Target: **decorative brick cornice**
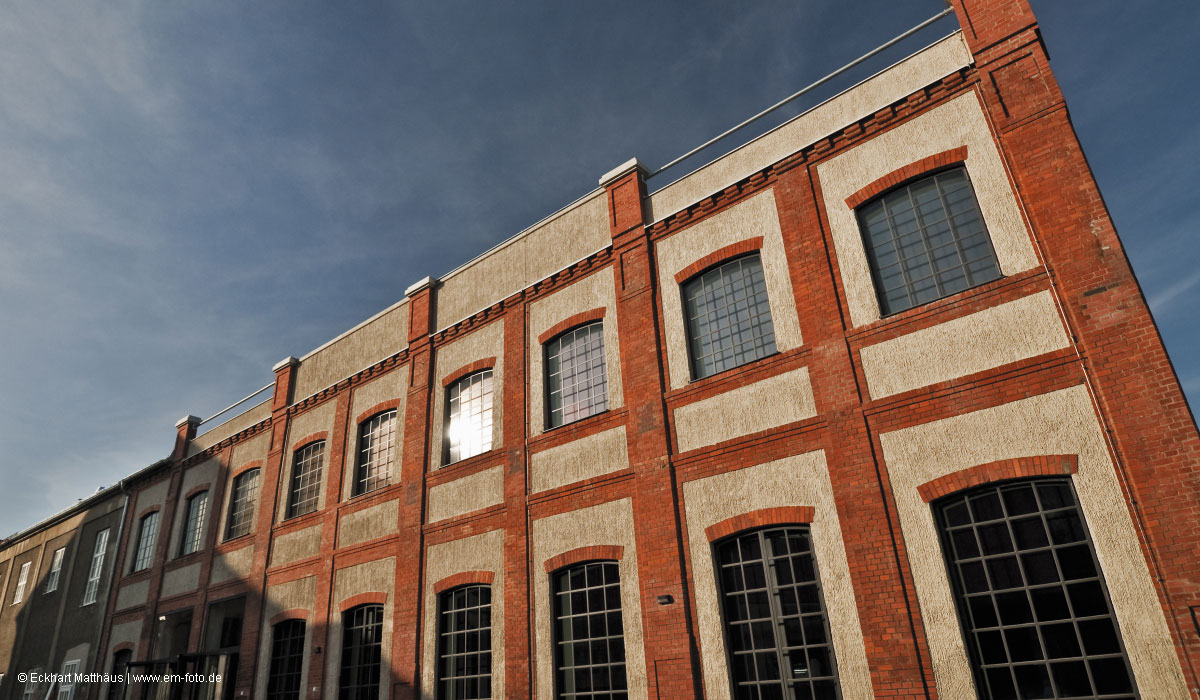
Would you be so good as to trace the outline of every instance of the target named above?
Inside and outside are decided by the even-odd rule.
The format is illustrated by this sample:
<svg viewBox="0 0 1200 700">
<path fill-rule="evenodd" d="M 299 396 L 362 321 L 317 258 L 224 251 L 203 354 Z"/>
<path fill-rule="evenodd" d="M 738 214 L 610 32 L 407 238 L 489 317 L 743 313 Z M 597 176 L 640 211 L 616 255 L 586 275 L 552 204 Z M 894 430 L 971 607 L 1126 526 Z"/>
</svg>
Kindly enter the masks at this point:
<svg viewBox="0 0 1200 700">
<path fill-rule="evenodd" d="M 383 592 L 365 592 L 350 597 L 340 602 L 338 606 L 339 612 L 344 612 L 350 609 L 361 605 L 370 604 L 386 604 L 387 600 L 387 594 Z"/>
<path fill-rule="evenodd" d="M 1012 479 L 1045 476 L 1068 476 L 1077 472 L 1078 466 L 1078 459 L 1076 455 L 1049 455 L 1045 456 L 1026 457 L 996 461 L 967 468 L 930 481 L 918 486 L 918 491 L 924 501 L 929 502 L 950 494 L 984 484 Z"/>
<path fill-rule="evenodd" d="M 458 573 L 444 578 L 434 583 L 433 588 L 435 594 L 439 594 L 450 589 L 465 585 L 474 584 L 479 584 L 490 585 L 494 582 L 495 574 L 491 571 L 469 571 Z"/>
<path fill-rule="evenodd" d="M 619 561 L 623 555 L 623 547 L 611 545 L 594 545 L 573 549 L 550 558 L 544 562 L 545 572 L 550 573 L 573 564 L 596 560 L 612 560 Z"/>
<path fill-rule="evenodd" d="M 690 264 L 678 272 L 675 276 L 676 283 L 680 284 L 717 264 L 729 259 L 756 251 L 761 250 L 763 242 L 763 236 L 757 236 L 726 246 L 706 255 Z"/>
<path fill-rule="evenodd" d="M 354 424 L 358 425 L 380 413 L 390 410 L 398 409 L 401 402 L 400 398 L 390 400 L 378 403 L 363 411 L 355 418 Z"/>
<path fill-rule="evenodd" d="M 967 157 L 967 146 L 965 145 L 932 155 L 897 169 L 870 183 L 849 196 L 845 201 L 848 207 L 853 209 L 894 187 L 902 183 L 937 169 L 964 162 Z"/>
<path fill-rule="evenodd" d="M 559 335 L 575 327 L 580 326 L 593 321 L 603 319 L 606 313 L 606 308 L 600 307 L 575 314 L 555 324 L 537 337 L 539 345 L 543 345 L 550 340 Z"/>
<path fill-rule="evenodd" d="M 328 440 L 329 431 L 320 431 L 305 436 L 297 440 L 293 441 L 290 451 L 293 453 L 299 449 L 306 446 L 311 443 L 319 441 L 324 441 Z"/>
<path fill-rule="evenodd" d="M 756 510 L 726 519 L 705 528 L 705 536 L 709 542 L 714 542 L 739 532 L 774 525 L 810 523 L 814 520 L 815 508 L 811 506 L 785 506 Z"/>
<path fill-rule="evenodd" d="M 307 622 L 311 617 L 311 611 L 304 608 L 294 608 L 280 612 L 269 619 L 268 625 L 272 627 L 282 622 L 290 620 L 302 620 Z"/>
<path fill-rule="evenodd" d="M 474 361 L 447 374 L 442 380 L 442 386 L 447 387 L 460 379 L 472 374 L 488 369 L 494 368 L 498 359 L 493 356 Z"/>
</svg>

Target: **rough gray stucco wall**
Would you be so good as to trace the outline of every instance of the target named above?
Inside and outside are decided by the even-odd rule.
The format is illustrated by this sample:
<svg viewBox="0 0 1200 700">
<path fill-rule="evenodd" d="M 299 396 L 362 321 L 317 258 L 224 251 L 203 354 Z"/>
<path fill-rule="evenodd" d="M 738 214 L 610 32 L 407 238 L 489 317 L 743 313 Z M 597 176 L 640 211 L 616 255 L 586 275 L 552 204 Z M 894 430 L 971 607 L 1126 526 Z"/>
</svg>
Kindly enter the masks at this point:
<svg viewBox="0 0 1200 700">
<path fill-rule="evenodd" d="M 544 432 L 547 419 L 544 406 L 545 385 L 544 350 L 537 338 L 556 324 L 576 314 L 598 308 L 604 308 L 603 329 L 608 406 L 610 410 L 624 406 L 615 295 L 615 283 L 613 267 L 605 267 L 532 304 L 529 308 L 529 394 L 529 435 L 538 435 Z"/>
<path fill-rule="evenodd" d="M 364 369 L 369 366 L 402 350 L 407 346 L 409 309 L 407 300 L 403 300 L 304 359 L 297 369 L 293 399 L 298 402 Z"/>
<path fill-rule="evenodd" d="M 421 685 L 423 697 L 435 698 L 437 611 L 437 597 L 432 585 L 449 576 L 468 571 L 491 571 L 495 576 L 492 586 L 492 697 L 505 698 L 504 683 L 505 679 L 504 584 L 503 530 L 493 530 L 482 534 L 428 547 L 425 560 L 425 575 Z"/>
<path fill-rule="evenodd" d="M 536 659 L 553 659 L 550 598 L 550 579 L 544 568 L 544 562 L 557 555 L 580 547 L 603 545 L 624 547 L 620 563 L 622 618 L 625 634 L 628 691 L 630 700 L 645 700 L 648 696 L 648 679 L 645 658 L 639 581 L 631 499 L 626 498 L 535 520 L 532 525 L 533 555 L 531 585 L 535 592 L 534 626 Z M 538 663 L 536 671 L 534 696 L 539 700 L 548 700 L 554 696 L 553 663 Z"/>
<path fill-rule="evenodd" d="M 1046 290 L 864 348 L 859 353 L 872 398 L 880 398 L 967 375 L 1065 348 L 1070 342 L 1050 291 Z"/>
<path fill-rule="evenodd" d="M 803 342 L 784 247 L 773 190 L 767 190 L 658 242 L 655 246 L 662 301 L 670 385 L 673 390 L 686 386 L 691 380 L 681 286 L 675 283 L 676 274 L 692 263 L 721 248 L 759 236 L 763 238 L 761 256 L 776 345 L 780 352 L 800 346 Z"/>
<path fill-rule="evenodd" d="M 847 700 L 869 700 L 874 696 L 854 591 L 829 475 L 823 451 L 816 451 L 689 482 L 683 485 L 688 546 L 690 550 L 706 696 L 711 700 L 728 700 L 731 688 L 721 612 L 722 606 L 712 558 L 712 549 L 705 534 L 706 528 L 721 521 L 759 509 L 789 506 L 810 506 L 814 508 L 814 518 L 810 529 L 814 555 L 826 606 L 843 697 Z"/>
<path fill-rule="evenodd" d="M 165 572 L 163 576 L 159 597 L 166 598 L 194 591 L 199 587 L 201 565 L 198 562 L 187 566 Z"/>
<path fill-rule="evenodd" d="M 238 549 L 218 554 L 213 559 L 210 575 L 209 585 L 214 585 L 231 580 L 243 578 L 249 575 L 253 561 L 254 551 L 254 545 L 250 545 Z"/>
<path fill-rule="evenodd" d="M 806 366 L 798 369 L 764 379 L 675 409 L 674 414 L 678 448 L 682 452 L 810 418 L 816 415 L 815 402 Z"/>
<path fill-rule="evenodd" d="M 258 657 L 260 661 L 256 668 L 255 681 L 255 689 L 256 697 L 265 697 L 267 688 L 273 632 L 270 622 L 273 617 L 284 611 L 301 608 L 309 611 L 306 621 L 304 647 L 300 677 L 307 683 L 309 665 L 312 660 L 312 631 L 313 627 L 312 612 L 315 606 L 316 576 L 310 576 L 281 584 L 268 587 L 262 613 L 262 627 Z M 301 697 L 309 695 L 305 691 Z"/>
<path fill-rule="evenodd" d="M 316 556 L 320 550 L 321 531 L 322 525 L 318 524 L 313 526 L 275 537 L 272 543 L 270 565 L 274 567 L 307 558 Z"/>
<path fill-rule="evenodd" d="M 338 547 L 345 547 L 392 534 L 398 530 L 399 506 L 398 500 L 391 500 L 342 516 L 338 525 Z"/>
<path fill-rule="evenodd" d="M 592 196 L 579 202 L 573 207 L 502 244 L 499 248 L 472 262 L 443 279 L 437 293 L 436 326 L 441 329 L 453 324 L 610 245 L 611 241 L 607 210 L 607 200 L 602 190 L 597 190 Z"/>
<path fill-rule="evenodd" d="M 395 564 L 394 556 L 382 559 L 336 570 L 334 579 L 331 617 L 327 649 L 341 650 L 343 626 L 341 614 L 337 613 L 343 601 L 357 594 L 369 592 L 384 592 L 388 598 L 383 607 L 384 611 L 382 645 L 383 650 L 380 674 L 381 679 L 391 679 L 391 644 L 393 623 Z M 340 653 L 326 654 L 325 697 L 338 697 L 338 684 Z M 387 700 L 391 695 L 391 682 L 380 682 L 379 700 Z"/>
<path fill-rule="evenodd" d="M 136 582 L 121 586 L 118 592 L 115 609 L 119 611 L 138 605 L 147 603 L 149 588 L 149 579 Z"/>
<path fill-rule="evenodd" d="M 427 520 L 431 523 L 476 511 L 503 502 L 503 464 L 477 473 L 429 488 L 427 504 Z"/>
<path fill-rule="evenodd" d="M 971 180 L 1003 274 L 1010 275 L 1035 267 L 1038 263 L 1029 234 L 977 95 L 970 91 L 854 147 L 816 167 L 853 325 L 860 326 L 880 319 L 880 311 L 855 211 L 846 205 L 845 199 L 867 185 L 901 167 L 947 150 L 966 145 L 968 154 L 965 164 Z"/>
<path fill-rule="evenodd" d="M 502 444 L 504 364 L 504 319 L 497 319 L 484 327 L 474 331 L 437 350 L 435 364 L 435 375 L 432 383 L 433 403 L 430 443 L 431 468 L 436 469 L 443 466 L 444 435 L 444 422 L 446 418 L 446 389 L 442 387 L 443 380 L 451 373 L 473 362 L 490 357 L 496 357 L 492 382 L 493 389 L 492 406 L 493 425 L 492 438 L 493 448 Z"/>
<path fill-rule="evenodd" d="M 538 492 L 581 481 L 628 468 L 628 451 L 625 426 L 618 427 L 597 433 L 530 455 L 530 492 Z"/>
<path fill-rule="evenodd" d="M 1189 695 L 1163 613 L 1090 398 L 1085 387 L 1078 386 L 880 435 L 880 439 L 929 644 L 935 679 L 943 698 L 974 697 L 975 689 L 931 506 L 922 500 L 916 487 L 933 479 L 977 465 L 999 460 L 1042 455 L 1077 454 L 1079 472 L 1072 478 L 1109 592 L 1139 690 L 1143 698 L 1184 700 Z"/>
</svg>

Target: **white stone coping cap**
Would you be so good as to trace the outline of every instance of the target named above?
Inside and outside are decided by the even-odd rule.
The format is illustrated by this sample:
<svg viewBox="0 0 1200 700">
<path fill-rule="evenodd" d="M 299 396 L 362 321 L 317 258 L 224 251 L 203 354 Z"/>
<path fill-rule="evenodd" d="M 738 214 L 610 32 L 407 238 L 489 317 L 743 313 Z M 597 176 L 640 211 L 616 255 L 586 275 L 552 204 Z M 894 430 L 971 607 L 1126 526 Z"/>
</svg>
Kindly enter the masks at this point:
<svg viewBox="0 0 1200 700">
<path fill-rule="evenodd" d="M 437 278 L 431 276 L 427 276 L 409 286 L 405 291 L 405 296 L 410 297 L 425 288 L 429 287 L 438 282 Z"/>
<path fill-rule="evenodd" d="M 633 170 L 637 170 L 645 174 L 649 171 L 641 163 L 635 156 L 613 169 L 604 174 L 599 180 L 600 187 L 604 187 Z"/>
<path fill-rule="evenodd" d="M 203 420 L 199 417 L 194 415 L 188 414 L 176 422 L 175 427 L 179 428 L 185 425 L 199 425 Z"/>
<path fill-rule="evenodd" d="M 299 364 L 300 360 L 293 356 L 288 356 L 274 365 L 272 369 L 273 372 L 277 372 L 289 366 L 294 366 Z"/>
</svg>

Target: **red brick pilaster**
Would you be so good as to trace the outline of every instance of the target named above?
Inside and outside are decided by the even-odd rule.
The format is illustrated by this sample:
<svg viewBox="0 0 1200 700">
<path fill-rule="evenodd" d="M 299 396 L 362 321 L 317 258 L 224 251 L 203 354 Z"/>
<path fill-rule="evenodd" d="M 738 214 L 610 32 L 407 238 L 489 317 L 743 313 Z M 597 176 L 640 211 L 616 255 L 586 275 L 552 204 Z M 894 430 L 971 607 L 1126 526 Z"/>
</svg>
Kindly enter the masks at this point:
<svg viewBox="0 0 1200 700">
<path fill-rule="evenodd" d="M 172 452 L 171 461 L 178 464 L 186 455 L 187 444 L 196 436 L 197 429 L 201 422 L 201 419 L 193 415 L 188 415 L 176 422 L 177 433 L 173 451 Z"/>
<path fill-rule="evenodd" d="M 531 697 L 533 670 L 530 621 L 532 606 L 529 565 L 530 553 L 529 531 L 525 508 L 525 499 L 528 492 L 526 438 L 528 421 L 527 410 L 527 307 L 523 304 L 513 304 L 506 312 L 504 319 L 503 445 L 504 455 L 504 572 L 503 581 L 505 601 L 504 641 L 505 649 L 505 696 L 512 698 Z"/>
<path fill-rule="evenodd" d="M 621 377 L 628 414 L 626 431 L 630 466 L 636 475 L 633 490 L 634 531 L 640 587 L 640 600 L 650 698 L 677 700 L 699 697 L 701 675 L 684 570 L 681 518 L 678 506 L 678 489 L 671 463 L 666 407 L 663 397 L 665 386 L 652 249 L 642 212 L 645 195 L 644 171 L 634 158 L 600 180 L 606 190 L 614 255 L 617 296 L 617 319 L 620 338 Z M 670 604 L 659 604 L 659 596 L 670 596 Z"/>
</svg>

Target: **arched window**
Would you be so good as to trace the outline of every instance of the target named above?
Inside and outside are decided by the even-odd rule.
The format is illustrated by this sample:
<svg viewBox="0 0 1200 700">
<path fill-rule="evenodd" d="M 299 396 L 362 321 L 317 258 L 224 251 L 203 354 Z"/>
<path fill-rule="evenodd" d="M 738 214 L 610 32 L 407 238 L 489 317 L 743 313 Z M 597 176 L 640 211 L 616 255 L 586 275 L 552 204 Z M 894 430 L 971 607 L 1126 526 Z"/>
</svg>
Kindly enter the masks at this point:
<svg viewBox="0 0 1200 700">
<path fill-rule="evenodd" d="M 203 491 L 188 498 L 186 505 L 185 518 L 180 541 L 179 555 L 184 556 L 198 551 L 201 547 L 204 524 L 207 509 L 208 491 Z"/>
<path fill-rule="evenodd" d="M 902 185 L 858 208 L 857 214 L 882 313 L 885 317 L 1002 277 L 996 255 L 965 168 L 960 166 Z"/>
<path fill-rule="evenodd" d="M 348 609 L 343 615 L 342 654 L 339 681 L 339 700 L 378 700 L 381 669 L 383 605 L 367 604 Z"/>
<path fill-rule="evenodd" d="M 934 505 L 957 605 L 981 696 L 992 698 L 1108 698 L 1132 700 L 1136 697 L 1132 676 L 1102 574 L 1069 478 L 996 483 L 941 499 Z"/>
<path fill-rule="evenodd" d="M 116 679 L 109 684 L 107 696 L 108 700 L 123 700 L 125 696 L 126 685 L 124 679 L 128 664 L 132 661 L 132 650 L 128 649 L 123 649 L 114 654 L 111 672 Z"/>
<path fill-rule="evenodd" d="M 302 671 L 306 625 L 305 620 L 291 619 L 273 625 L 271 654 L 268 675 L 267 700 L 300 700 L 303 683 Z"/>
<path fill-rule="evenodd" d="M 693 379 L 704 378 L 773 354 L 777 352 L 762 263 L 759 255 L 755 253 L 727 261 L 683 283 L 682 292 Z"/>
<path fill-rule="evenodd" d="M 383 487 L 389 484 L 391 480 L 394 446 L 395 426 L 397 411 L 393 409 L 376 415 L 364 421 L 359 425 L 358 452 L 353 495 L 361 495 Z"/>
<path fill-rule="evenodd" d="M 139 524 L 138 534 L 132 571 L 139 571 L 149 568 L 153 560 L 154 550 L 159 527 L 159 511 L 154 511 L 142 517 Z"/>
<path fill-rule="evenodd" d="M 581 563 L 560 570 L 552 574 L 556 684 L 556 697 L 562 700 L 623 700 L 627 695 L 627 685 L 620 587 L 619 565 L 615 562 L 603 561 Z"/>
<path fill-rule="evenodd" d="M 437 700 L 472 700 L 492 697 L 491 589 L 490 585 L 470 584 L 442 592 L 439 596 L 437 661 Z"/>
<path fill-rule="evenodd" d="M 295 451 L 289 490 L 286 517 L 290 518 L 314 512 L 318 508 L 325 450 L 324 440 L 308 444 Z"/>
<path fill-rule="evenodd" d="M 837 669 L 821 587 L 808 526 L 776 527 L 738 534 L 719 541 L 715 546 L 727 646 L 735 698 L 760 698 L 836 700 L 840 697 Z"/>
<path fill-rule="evenodd" d="M 247 535 L 253 531 L 256 506 L 258 500 L 260 480 L 260 471 L 257 467 L 239 474 L 233 481 L 226 537 L 227 540 Z"/>
<path fill-rule="evenodd" d="M 490 368 L 459 379 L 447 388 L 447 418 L 446 463 L 450 464 L 489 451 L 492 447 L 493 372 Z"/>
<path fill-rule="evenodd" d="M 597 321 L 566 331 L 545 344 L 546 370 L 547 426 L 553 428 L 585 418 L 607 410 L 607 385 L 602 321 Z"/>
</svg>

